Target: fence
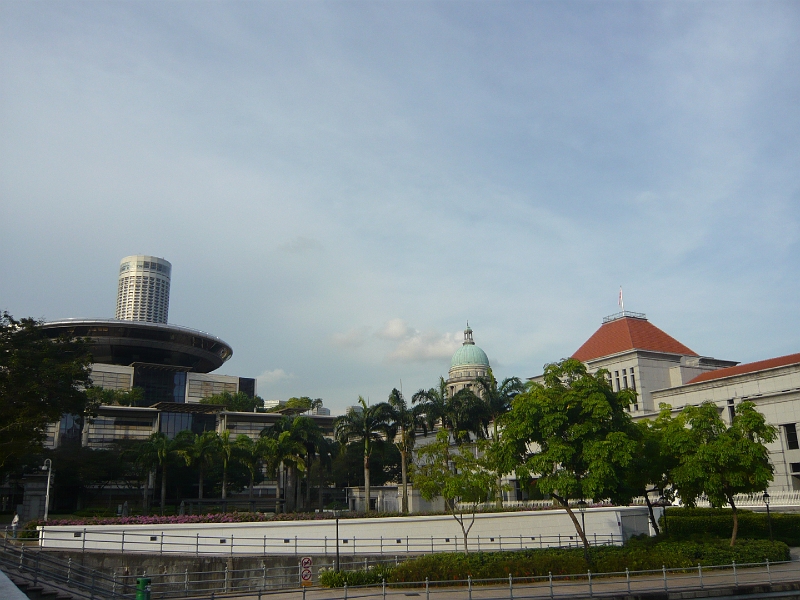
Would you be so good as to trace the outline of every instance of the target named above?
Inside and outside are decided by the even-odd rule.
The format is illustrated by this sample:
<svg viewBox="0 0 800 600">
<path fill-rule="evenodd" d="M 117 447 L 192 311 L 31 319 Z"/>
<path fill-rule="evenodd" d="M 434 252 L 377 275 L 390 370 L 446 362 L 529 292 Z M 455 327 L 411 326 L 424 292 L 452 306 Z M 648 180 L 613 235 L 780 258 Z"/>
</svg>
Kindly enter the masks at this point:
<svg viewBox="0 0 800 600">
<path fill-rule="evenodd" d="M 361 598 L 387 598 L 395 596 L 423 596 L 428 600 L 432 597 L 473 600 L 473 594 L 481 600 L 511 600 L 523 598 L 549 600 L 580 597 L 639 596 L 646 593 L 689 593 L 701 590 L 718 590 L 708 595 L 718 596 L 720 588 L 731 588 L 732 593 L 756 586 L 763 592 L 782 591 L 781 598 L 800 597 L 800 571 L 796 562 L 771 563 L 767 560 L 759 563 L 716 565 L 691 568 L 633 571 L 579 574 L 516 578 L 511 575 L 501 579 L 471 579 L 452 581 L 426 581 L 398 584 L 383 583 L 376 586 L 349 586 L 330 592 L 324 597 L 346 600 Z"/>
<path fill-rule="evenodd" d="M 95 530 L 69 531 L 47 530 L 39 544 L 44 548 L 56 550 L 100 551 L 127 553 L 202 555 L 303 555 L 310 554 L 327 556 L 336 554 L 337 542 L 340 554 L 364 554 L 373 555 L 418 554 L 439 552 L 464 551 L 464 542 L 462 537 L 414 536 L 368 538 L 352 536 L 336 538 L 326 536 L 322 538 L 279 537 L 236 535 L 185 535 L 161 532 L 140 532 L 130 529 L 94 531 Z M 487 551 L 518 550 L 557 547 L 577 547 L 582 543 L 577 534 L 540 535 L 536 536 L 482 535 L 478 534 L 467 539 L 471 549 Z M 620 545 L 624 542 L 622 535 L 613 533 L 601 534 L 588 534 L 588 540 L 591 545 Z"/>
</svg>

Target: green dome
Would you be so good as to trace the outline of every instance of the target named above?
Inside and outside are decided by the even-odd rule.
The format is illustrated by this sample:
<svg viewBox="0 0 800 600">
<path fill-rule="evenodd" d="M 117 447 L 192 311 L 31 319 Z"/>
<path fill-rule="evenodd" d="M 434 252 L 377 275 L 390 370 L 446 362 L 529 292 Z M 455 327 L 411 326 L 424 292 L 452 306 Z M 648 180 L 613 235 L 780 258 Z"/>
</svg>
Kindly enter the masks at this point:
<svg viewBox="0 0 800 600">
<path fill-rule="evenodd" d="M 487 356 L 481 348 L 473 344 L 463 344 L 454 354 L 451 361 L 451 368 L 477 365 L 489 367 L 489 361 Z"/>
</svg>

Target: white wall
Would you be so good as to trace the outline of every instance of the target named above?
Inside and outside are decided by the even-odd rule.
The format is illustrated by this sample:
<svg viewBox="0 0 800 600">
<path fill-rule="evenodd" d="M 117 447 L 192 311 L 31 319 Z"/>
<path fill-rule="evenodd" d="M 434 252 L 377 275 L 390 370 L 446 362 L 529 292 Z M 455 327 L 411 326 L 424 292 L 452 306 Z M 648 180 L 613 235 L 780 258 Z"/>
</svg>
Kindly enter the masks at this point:
<svg viewBox="0 0 800 600">
<path fill-rule="evenodd" d="M 156 525 L 104 526 L 40 526 L 40 544 L 43 549 L 99 550 L 117 552 L 131 552 L 201 554 L 333 554 L 336 547 L 336 523 L 334 519 L 257 523 Z M 356 554 L 396 554 L 463 550 L 463 540 L 460 526 L 451 515 L 378 518 L 339 519 L 339 553 Z M 469 536 L 471 550 L 493 550 L 578 545 L 578 538 L 572 522 L 564 510 L 478 514 Z M 587 510 L 585 516 L 587 534 L 591 541 L 621 543 L 623 539 L 636 534 L 650 534 L 646 507 L 601 507 Z"/>
</svg>

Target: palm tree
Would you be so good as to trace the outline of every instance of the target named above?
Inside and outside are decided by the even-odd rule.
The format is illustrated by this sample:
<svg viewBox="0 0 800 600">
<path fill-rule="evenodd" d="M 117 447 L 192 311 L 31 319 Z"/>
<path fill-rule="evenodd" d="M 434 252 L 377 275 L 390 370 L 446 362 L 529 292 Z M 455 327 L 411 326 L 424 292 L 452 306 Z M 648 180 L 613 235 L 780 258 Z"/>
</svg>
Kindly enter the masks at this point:
<svg viewBox="0 0 800 600">
<path fill-rule="evenodd" d="M 249 490 L 248 499 L 252 502 L 255 478 L 259 471 L 264 460 L 265 455 L 269 449 L 266 443 L 268 439 L 262 438 L 255 440 L 245 434 L 241 434 L 235 439 L 234 446 L 234 452 L 231 458 L 241 464 L 247 469 L 249 476 Z"/>
<path fill-rule="evenodd" d="M 490 418 L 488 408 L 478 395 L 473 392 L 471 388 L 462 388 L 449 400 L 445 419 L 448 424 L 455 443 L 459 445 L 472 442 L 470 433 L 477 439 L 485 439 Z"/>
<path fill-rule="evenodd" d="M 227 496 L 227 483 L 228 467 L 231 460 L 235 445 L 234 440 L 231 439 L 230 435 L 230 431 L 226 429 L 221 434 L 217 435 L 218 442 L 217 442 L 219 451 L 221 455 L 223 464 L 223 477 L 222 484 L 221 497 L 224 501 Z"/>
<path fill-rule="evenodd" d="M 505 378 L 499 386 L 490 368 L 486 377 L 478 377 L 476 381 L 480 394 L 493 427 L 493 440 L 495 444 L 499 440 L 497 422 L 499 417 L 510 410 L 512 402 L 515 396 L 524 391 L 525 386 L 518 377 Z M 502 508 L 502 481 L 499 471 L 496 480 L 496 508 Z"/>
<path fill-rule="evenodd" d="M 323 499 L 323 490 L 326 480 L 326 474 L 329 478 L 333 467 L 333 460 L 338 455 L 339 445 L 337 441 L 324 437 L 321 437 L 317 448 L 318 462 L 318 509 L 324 510 Z"/>
<path fill-rule="evenodd" d="M 335 423 L 335 434 L 338 441 L 344 445 L 352 443 L 363 443 L 364 461 L 365 496 L 365 513 L 370 511 L 370 457 L 374 443 L 379 443 L 391 437 L 391 409 L 387 402 L 369 406 L 360 395 L 358 401 L 361 406 L 361 411 L 350 409 L 347 414 L 338 418 Z"/>
<path fill-rule="evenodd" d="M 176 437 L 177 446 L 176 453 L 183 458 L 187 466 L 195 466 L 198 470 L 198 497 L 201 501 L 204 496 L 204 477 L 206 468 L 212 465 L 214 457 L 218 451 L 219 447 L 217 434 L 213 431 L 207 431 L 200 434 L 195 434 L 187 430 L 179 433 Z"/>
<path fill-rule="evenodd" d="M 262 438 L 272 441 L 266 443 L 266 458 L 269 471 L 276 474 L 281 464 L 286 468 L 287 472 L 284 482 L 283 493 L 287 510 L 294 510 L 296 506 L 296 497 L 295 486 L 296 472 L 305 470 L 305 464 L 304 457 L 307 451 L 299 431 L 292 431 L 292 426 L 294 419 L 284 418 L 273 426 L 263 429 L 261 433 Z"/>
<path fill-rule="evenodd" d="M 162 472 L 161 477 L 161 488 L 160 505 L 161 513 L 163 514 L 166 500 L 167 478 L 167 466 L 169 461 L 174 454 L 176 449 L 176 445 L 174 440 L 170 440 L 165 434 L 158 432 L 151 435 L 141 448 L 141 459 L 142 463 L 150 464 L 154 467 L 159 466 Z"/>
<path fill-rule="evenodd" d="M 421 412 L 424 416 L 428 430 L 434 430 L 437 422 L 441 422 L 442 426 L 446 429 L 450 429 L 448 416 L 449 404 L 449 395 L 445 379 L 440 376 L 438 388 L 431 388 L 428 390 L 421 389 L 412 396 L 412 404 L 419 404 Z"/>
<path fill-rule="evenodd" d="M 408 512 L 407 476 L 407 464 L 408 456 L 412 453 L 415 442 L 417 428 L 419 427 L 426 431 L 425 421 L 421 417 L 421 405 L 409 408 L 401 392 L 394 388 L 390 394 L 388 402 L 391 409 L 390 416 L 394 442 L 401 454 L 401 469 L 402 491 L 401 510 L 404 514 Z"/>
</svg>

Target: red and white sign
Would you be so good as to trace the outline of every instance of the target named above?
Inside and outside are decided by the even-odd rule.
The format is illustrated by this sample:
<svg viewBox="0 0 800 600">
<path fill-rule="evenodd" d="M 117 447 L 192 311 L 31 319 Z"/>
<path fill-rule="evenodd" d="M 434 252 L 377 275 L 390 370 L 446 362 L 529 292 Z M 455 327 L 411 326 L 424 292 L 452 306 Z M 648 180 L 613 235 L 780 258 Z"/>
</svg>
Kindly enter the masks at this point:
<svg viewBox="0 0 800 600">
<path fill-rule="evenodd" d="M 312 574 L 312 566 L 313 562 L 312 557 L 303 557 L 300 561 L 300 582 L 302 586 L 311 586 L 313 577 Z"/>
</svg>

